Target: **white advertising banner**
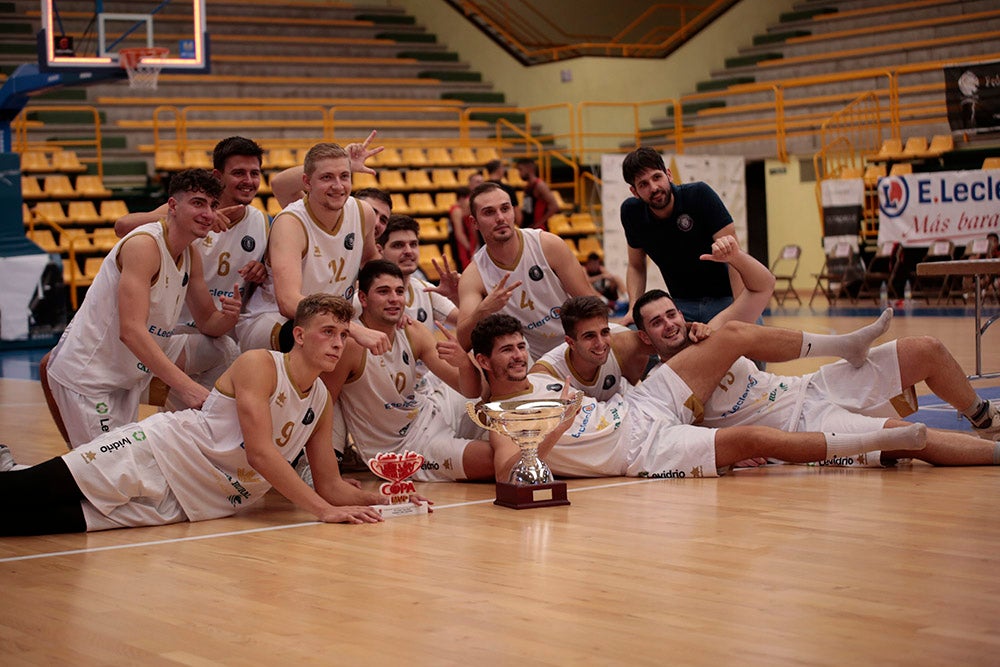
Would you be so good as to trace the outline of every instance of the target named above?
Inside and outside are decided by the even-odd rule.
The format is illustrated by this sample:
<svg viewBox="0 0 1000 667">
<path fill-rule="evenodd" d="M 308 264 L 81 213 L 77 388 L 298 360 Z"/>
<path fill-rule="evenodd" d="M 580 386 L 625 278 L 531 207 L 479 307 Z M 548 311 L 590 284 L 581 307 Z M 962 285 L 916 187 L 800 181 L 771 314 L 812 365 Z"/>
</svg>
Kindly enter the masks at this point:
<svg viewBox="0 0 1000 667">
<path fill-rule="evenodd" d="M 715 190 L 732 216 L 740 244 L 745 249 L 747 245 L 745 168 L 743 157 L 681 155 L 663 154 L 664 163 L 670 170 L 673 183 L 705 182 Z M 628 262 L 628 247 L 620 218 L 620 206 L 631 195 L 628 184 L 623 180 L 621 166 L 625 155 L 617 154 L 603 154 L 601 162 L 602 191 L 601 195 L 603 219 L 605 266 L 611 274 L 625 278 Z M 661 274 L 656 266 L 648 261 L 647 270 L 647 289 L 666 288 Z"/>
<path fill-rule="evenodd" d="M 879 210 L 879 243 L 898 242 L 907 247 L 928 247 L 935 239 L 949 239 L 958 246 L 983 237 L 992 232 L 1000 232 L 1000 170 L 977 170 L 921 173 L 887 177 L 880 180 L 878 186 Z"/>
</svg>

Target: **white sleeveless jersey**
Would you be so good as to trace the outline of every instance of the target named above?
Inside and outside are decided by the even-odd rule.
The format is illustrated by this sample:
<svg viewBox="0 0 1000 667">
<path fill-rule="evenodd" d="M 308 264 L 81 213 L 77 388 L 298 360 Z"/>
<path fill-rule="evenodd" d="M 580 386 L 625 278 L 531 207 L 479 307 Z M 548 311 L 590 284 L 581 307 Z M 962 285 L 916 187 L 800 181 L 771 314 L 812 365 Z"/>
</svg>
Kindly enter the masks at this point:
<svg viewBox="0 0 1000 667">
<path fill-rule="evenodd" d="M 428 287 L 435 287 L 431 284 L 411 275 L 407 288 L 405 307 L 405 314 L 415 321 L 419 322 L 435 333 L 434 319 L 443 322 L 456 307 L 452 301 L 439 294 L 425 291 Z"/>
<path fill-rule="evenodd" d="M 420 411 L 416 391 L 417 382 L 415 360 L 406 331 L 397 329 L 391 351 L 381 355 L 374 355 L 369 350 L 364 350 L 364 365 L 359 375 L 345 382 L 339 398 L 343 405 L 343 412 L 348 429 L 360 446 L 368 450 L 389 448 L 400 443 Z"/>
<path fill-rule="evenodd" d="M 758 423 L 771 413 L 779 410 L 789 416 L 789 422 L 779 427 L 792 430 L 800 412 L 808 377 L 798 377 L 778 376 L 759 370 L 751 360 L 741 356 L 731 367 L 705 405 L 702 426 L 717 428 Z"/>
<path fill-rule="evenodd" d="M 120 327 L 118 292 L 121 274 L 117 261 L 121 246 L 134 236 L 145 235 L 153 237 L 160 252 L 160 269 L 150 290 L 149 314 L 147 318 L 147 330 L 153 341 L 162 349 L 166 347 L 176 325 L 186 296 L 190 270 L 191 248 L 185 248 L 176 264 L 168 251 L 165 238 L 166 228 L 164 220 L 140 226 L 127 235 L 109 252 L 82 305 L 53 351 L 48 373 L 62 385 L 82 394 L 136 387 L 150 380 L 150 372 L 119 339 Z"/>
<path fill-rule="evenodd" d="M 132 436 L 150 440 L 152 453 L 189 520 L 196 521 L 231 515 L 260 501 L 272 486 L 248 463 L 234 397 L 222 393 L 216 388 L 211 393 L 200 410 L 156 414 L 136 425 L 138 432 Z M 270 352 L 277 372 L 277 382 L 269 401 L 271 424 L 270 441 L 290 464 L 299 454 L 311 435 L 328 402 L 328 390 L 318 378 L 307 392 L 301 393 L 288 375 L 286 357 L 278 352 Z"/>
<path fill-rule="evenodd" d="M 579 477 L 624 476 L 627 465 L 628 444 L 622 425 L 630 409 L 624 394 L 613 394 L 609 401 L 604 402 L 585 396 L 580 410 L 574 419 L 572 426 L 564 433 L 545 459 L 553 473 L 557 475 Z M 559 398 L 564 384 L 544 373 L 533 373 L 527 377 L 532 389 L 517 395 L 504 397 L 494 396 L 491 400 L 497 401 L 533 398 Z"/>
<path fill-rule="evenodd" d="M 211 231 L 206 237 L 195 242 L 192 246 L 201 256 L 205 281 L 217 307 L 220 307 L 220 297 L 225 296 L 232 298 L 234 285 L 244 281 L 237 271 L 251 261 L 261 261 L 267 244 L 268 224 L 263 214 L 253 206 L 246 206 L 244 217 L 232 224 L 226 232 Z M 181 326 L 190 327 L 196 326 L 186 304 L 180 317 Z"/>
<path fill-rule="evenodd" d="M 568 297 L 559 279 L 546 260 L 541 245 L 541 229 L 518 229 L 517 233 L 521 243 L 521 250 L 513 265 L 507 266 L 498 264 L 490 257 L 486 246 L 479 248 L 473 258 L 479 270 L 486 292 L 490 292 L 509 271 L 510 275 L 507 285 L 521 280 L 522 285 L 514 292 L 501 311 L 518 319 L 524 325 L 524 335 L 529 347 L 529 353 L 533 359 L 539 358 L 563 341 L 564 332 L 559 321 L 561 305 Z"/>
<path fill-rule="evenodd" d="M 306 247 L 301 260 L 302 276 L 301 294 L 326 293 L 341 296 L 350 301 L 354 295 L 356 278 L 361 264 L 364 237 L 360 208 L 353 196 L 347 199 L 340 222 L 332 232 L 327 232 L 316 223 L 309 209 L 308 196 L 289 204 L 279 215 L 291 215 L 299 221 L 306 235 Z M 279 311 L 273 281 L 273 269 L 267 261 L 267 278 L 257 288 L 247 304 L 245 315 L 249 318 L 261 313 Z"/>
<path fill-rule="evenodd" d="M 570 351 L 568 343 L 564 342 L 546 354 L 536 362 L 555 378 L 561 380 L 570 377 L 570 386 L 583 392 L 589 397 L 602 401 L 610 401 L 615 394 L 624 393 L 626 381 L 623 377 L 620 364 L 613 347 L 607 360 L 597 371 L 594 377 L 590 381 L 580 376 L 570 361 Z"/>
</svg>

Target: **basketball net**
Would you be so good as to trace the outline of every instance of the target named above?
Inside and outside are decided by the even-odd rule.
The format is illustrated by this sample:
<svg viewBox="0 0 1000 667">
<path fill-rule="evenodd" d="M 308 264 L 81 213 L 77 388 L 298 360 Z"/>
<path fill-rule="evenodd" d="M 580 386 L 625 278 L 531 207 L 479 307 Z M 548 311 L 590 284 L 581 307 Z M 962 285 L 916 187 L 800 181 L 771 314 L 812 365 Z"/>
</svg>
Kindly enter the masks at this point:
<svg viewBox="0 0 1000 667">
<path fill-rule="evenodd" d="M 141 48 L 124 48 L 119 50 L 119 65 L 127 72 L 130 88 L 137 89 L 156 89 L 162 65 L 145 61 L 146 58 L 165 58 L 169 53 L 169 49 L 161 47 L 145 47 Z"/>
</svg>

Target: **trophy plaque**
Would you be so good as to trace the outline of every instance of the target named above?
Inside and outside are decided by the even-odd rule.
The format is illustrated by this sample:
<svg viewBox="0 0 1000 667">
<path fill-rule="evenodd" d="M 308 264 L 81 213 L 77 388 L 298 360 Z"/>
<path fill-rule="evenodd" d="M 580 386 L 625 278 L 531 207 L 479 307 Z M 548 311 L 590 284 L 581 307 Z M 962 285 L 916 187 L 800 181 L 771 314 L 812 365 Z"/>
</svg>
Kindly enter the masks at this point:
<svg viewBox="0 0 1000 667">
<path fill-rule="evenodd" d="M 428 513 L 428 503 L 424 502 L 417 504 L 410 501 L 410 494 L 417 492 L 414 483 L 406 480 L 424 464 L 424 456 L 411 451 L 406 451 L 401 454 L 384 452 L 368 460 L 368 466 L 376 475 L 386 480 L 379 488 L 379 493 L 383 496 L 384 502 L 373 506 L 385 518 Z"/>
<path fill-rule="evenodd" d="M 481 426 L 511 438 L 521 449 L 521 458 L 513 467 L 507 482 L 498 482 L 495 504 L 515 509 L 568 505 L 566 482 L 555 481 L 549 467 L 538 458 L 538 446 L 547 435 L 559 426 L 563 419 L 577 411 L 582 401 L 582 393 L 578 393 L 574 399 L 536 399 L 470 403 L 467 407 L 470 417 Z"/>
</svg>

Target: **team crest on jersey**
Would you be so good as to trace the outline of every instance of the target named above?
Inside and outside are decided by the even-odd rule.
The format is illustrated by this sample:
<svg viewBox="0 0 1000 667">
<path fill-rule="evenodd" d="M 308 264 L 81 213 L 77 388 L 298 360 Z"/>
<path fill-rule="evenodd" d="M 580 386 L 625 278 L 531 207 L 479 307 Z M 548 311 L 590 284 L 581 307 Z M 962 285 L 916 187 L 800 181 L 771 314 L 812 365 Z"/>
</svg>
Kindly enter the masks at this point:
<svg viewBox="0 0 1000 667">
<path fill-rule="evenodd" d="M 187 272 L 185 272 L 182 278 L 182 287 L 186 287 L 188 284 L 189 280 L 189 276 Z"/>
<path fill-rule="evenodd" d="M 538 265 L 534 265 L 529 269 L 528 274 L 529 278 L 534 281 L 537 282 L 542 280 L 544 276 L 542 269 Z"/>
<path fill-rule="evenodd" d="M 677 218 L 677 227 L 680 231 L 685 232 L 689 231 L 693 228 L 694 222 L 692 218 L 687 214 L 683 214 Z"/>
<path fill-rule="evenodd" d="M 344 245 L 345 249 L 350 250 L 354 250 L 355 240 L 355 235 L 353 232 L 346 235 L 344 239 Z"/>
<path fill-rule="evenodd" d="M 251 252 L 255 249 L 256 245 L 256 241 L 253 237 L 249 235 L 245 235 L 241 241 L 241 246 L 245 252 Z"/>
<path fill-rule="evenodd" d="M 421 322 L 427 322 L 427 312 L 423 307 L 418 308 L 417 315 L 417 320 Z"/>
<path fill-rule="evenodd" d="M 606 390 L 611 389 L 616 383 L 616 377 L 612 374 L 610 374 L 605 377 L 603 384 L 603 389 Z"/>
<path fill-rule="evenodd" d="M 350 284 L 345 290 L 344 294 L 344 298 L 349 301 L 353 298 L 355 290 L 354 286 Z"/>
<path fill-rule="evenodd" d="M 563 383 L 553 383 L 546 385 L 546 389 L 550 391 L 562 391 L 563 387 Z"/>
<path fill-rule="evenodd" d="M 312 423 L 315 418 L 315 414 L 312 408 L 308 408 L 306 412 L 302 421 L 302 425 L 308 425 Z"/>
</svg>

